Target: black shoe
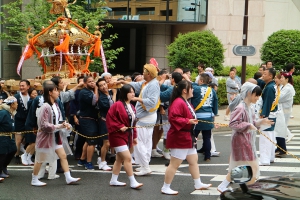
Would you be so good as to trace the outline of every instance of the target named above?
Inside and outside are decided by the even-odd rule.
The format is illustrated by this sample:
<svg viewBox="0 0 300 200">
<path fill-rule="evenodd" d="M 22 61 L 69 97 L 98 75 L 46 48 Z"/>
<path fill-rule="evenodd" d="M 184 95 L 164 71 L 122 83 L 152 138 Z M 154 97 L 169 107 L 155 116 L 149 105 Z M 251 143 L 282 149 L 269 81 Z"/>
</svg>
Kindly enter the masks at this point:
<svg viewBox="0 0 300 200">
<path fill-rule="evenodd" d="M 7 169 L 8 168 L 5 168 L 2 170 L 4 174 L 9 175 L 9 173 Z"/>
<path fill-rule="evenodd" d="M 199 150 L 198 148 L 197 153 L 204 153 L 204 150 L 200 149 Z"/>
<path fill-rule="evenodd" d="M 286 158 L 287 154 L 283 153 L 279 153 L 274 156 L 277 158 Z"/>
<path fill-rule="evenodd" d="M 16 155 L 15 158 L 15 164 L 21 164 L 21 159 L 19 155 Z"/>
</svg>

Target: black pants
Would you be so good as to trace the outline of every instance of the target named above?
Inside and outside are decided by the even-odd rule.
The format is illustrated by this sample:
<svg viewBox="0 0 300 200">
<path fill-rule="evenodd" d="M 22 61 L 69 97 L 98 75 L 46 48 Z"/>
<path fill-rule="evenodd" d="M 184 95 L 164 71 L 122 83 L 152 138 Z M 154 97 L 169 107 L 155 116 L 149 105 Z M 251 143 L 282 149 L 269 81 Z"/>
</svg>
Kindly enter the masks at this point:
<svg viewBox="0 0 300 200">
<path fill-rule="evenodd" d="M 286 143 L 285 138 L 280 137 L 276 137 L 277 145 L 279 146 L 286 151 Z M 284 152 L 278 148 L 275 150 L 280 152 L 280 154 L 284 154 Z"/>
<path fill-rule="evenodd" d="M 209 159 L 210 159 L 211 155 L 210 150 L 211 152 L 211 140 L 210 142 L 211 136 L 211 130 L 201 130 L 203 140 L 203 144 L 201 149 L 204 153 L 205 157 L 204 156 L 204 160 Z M 199 137 L 198 136 L 200 132 L 200 130 L 195 130 L 195 137 Z"/>
<path fill-rule="evenodd" d="M 75 158 L 80 158 L 82 154 L 82 150 L 85 142 L 86 141 L 85 138 L 79 135 L 78 136 L 76 143 Z"/>
<path fill-rule="evenodd" d="M 13 159 L 16 152 L 17 151 L 12 151 L 14 152 L 11 152 L 7 154 L 0 154 L 0 173 L 2 173 L 2 170 L 6 168 L 7 168 L 7 167 L 11 161 Z"/>
</svg>

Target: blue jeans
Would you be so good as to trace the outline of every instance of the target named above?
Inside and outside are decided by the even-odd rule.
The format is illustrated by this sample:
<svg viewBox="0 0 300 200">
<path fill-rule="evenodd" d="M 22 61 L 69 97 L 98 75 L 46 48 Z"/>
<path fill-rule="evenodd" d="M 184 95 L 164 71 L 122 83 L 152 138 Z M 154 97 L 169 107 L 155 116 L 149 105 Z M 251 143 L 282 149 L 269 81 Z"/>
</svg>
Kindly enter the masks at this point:
<svg viewBox="0 0 300 200">
<path fill-rule="evenodd" d="M 210 159 L 211 155 L 210 150 L 211 152 L 211 140 L 210 142 L 211 136 L 211 130 L 199 130 L 195 130 L 195 137 L 199 137 L 198 136 L 200 132 L 201 131 L 203 140 L 203 144 L 201 149 L 204 153 L 204 160 L 209 159 Z"/>
</svg>

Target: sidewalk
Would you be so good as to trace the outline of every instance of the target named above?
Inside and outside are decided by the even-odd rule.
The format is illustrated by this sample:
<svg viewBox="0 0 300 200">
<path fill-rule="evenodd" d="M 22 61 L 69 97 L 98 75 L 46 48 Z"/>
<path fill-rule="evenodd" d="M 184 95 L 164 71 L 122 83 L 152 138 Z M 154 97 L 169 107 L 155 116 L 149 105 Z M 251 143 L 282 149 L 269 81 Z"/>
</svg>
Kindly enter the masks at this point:
<svg viewBox="0 0 300 200">
<path fill-rule="evenodd" d="M 290 129 L 294 129 L 298 127 L 299 127 L 300 130 L 300 105 L 294 105 L 293 107 L 292 116 L 294 116 L 294 118 L 290 118 L 289 123 L 288 125 Z M 224 124 L 228 124 L 229 122 L 230 121 L 225 121 L 224 119 L 226 108 L 225 110 L 222 106 L 222 109 L 219 109 L 219 116 L 216 116 L 215 121 L 215 122 Z M 212 130 L 215 132 L 227 131 L 231 131 L 232 130 L 228 127 L 223 127 L 221 128 Z"/>
</svg>

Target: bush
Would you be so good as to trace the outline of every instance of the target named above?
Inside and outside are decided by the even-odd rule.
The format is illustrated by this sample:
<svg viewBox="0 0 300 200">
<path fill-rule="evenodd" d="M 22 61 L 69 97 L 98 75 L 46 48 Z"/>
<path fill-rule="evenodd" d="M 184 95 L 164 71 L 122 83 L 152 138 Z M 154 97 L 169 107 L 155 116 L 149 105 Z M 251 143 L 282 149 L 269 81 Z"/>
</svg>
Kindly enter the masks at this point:
<svg viewBox="0 0 300 200">
<path fill-rule="evenodd" d="M 253 78 L 254 74 L 258 71 L 259 65 L 253 65 L 247 64 L 246 67 L 246 79 L 251 78 Z M 215 74 L 219 76 L 229 76 L 230 69 L 231 67 L 229 66 L 225 66 L 227 67 L 223 67 L 223 69 L 218 71 L 217 70 Z M 241 76 L 241 68 L 243 67 L 239 66 L 235 66 L 237 69 L 237 74 L 240 78 Z"/>
<path fill-rule="evenodd" d="M 294 90 L 295 88 L 296 93 L 294 97 L 294 104 L 300 104 L 300 76 L 293 76 L 294 86 Z"/>
<path fill-rule="evenodd" d="M 268 37 L 268 39 L 263 45 L 260 51 L 261 53 L 261 60 L 266 61 L 271 60 L 278 71 L 279 68 L 280 69 L 285 69 L 286 64 L 290 63 L 294 63 L 296 65 L 296 69 L 300 70 L 300 31 L 298 30 L 279 30 Z"/>
<path fill-rule="evenodd" d="M 199 62 L 204 64 L 208 67 L 212 67 L 218 70 L 221 70 L 223 66 L 222 65 L 224 58 L 223 54 L 225 50 L 220 40 L 210 31 L 196 31 L 183 34 L 179 34 L 175 41 L 168 46 L 167 47 L 168 51 L 168 55 L 166 56 L 169 61 L 169 65 L 173 68 L 180 67 L 184 68 L 188 68 L 195 72 L 197 68 Z"/>
<path fill-rule="evenodd" d="M 222 105 L 228 105 L 227 97 L 226 86 L 226 79 L 224 78 L 218 80 L 219 85 L 217 93 L 218 96 L 218 100 L 219 106 Z M 300 76 L 293 76 L 294 84 L 294 88 L 296 92 L 296 95 L 294 97 L 294 104 L 300 104 Z"/>
</svg>

